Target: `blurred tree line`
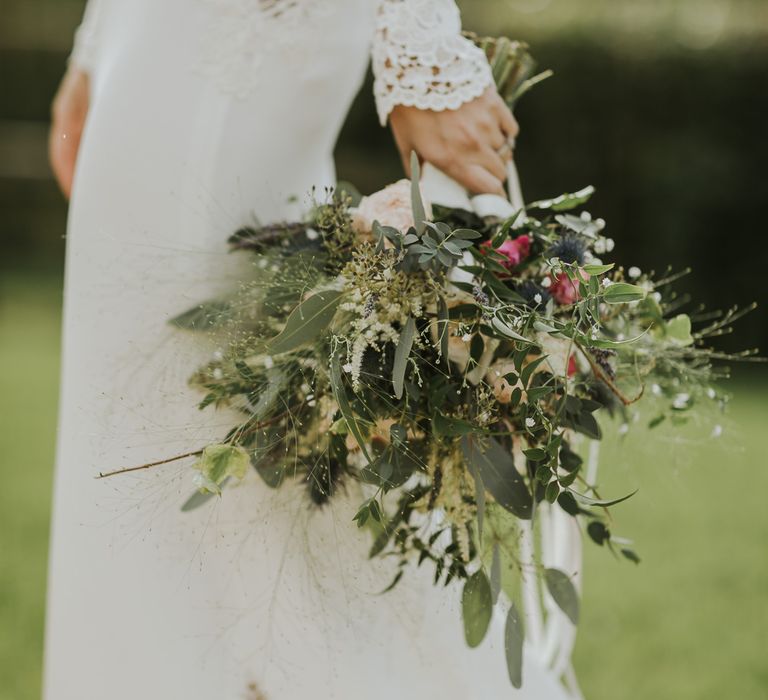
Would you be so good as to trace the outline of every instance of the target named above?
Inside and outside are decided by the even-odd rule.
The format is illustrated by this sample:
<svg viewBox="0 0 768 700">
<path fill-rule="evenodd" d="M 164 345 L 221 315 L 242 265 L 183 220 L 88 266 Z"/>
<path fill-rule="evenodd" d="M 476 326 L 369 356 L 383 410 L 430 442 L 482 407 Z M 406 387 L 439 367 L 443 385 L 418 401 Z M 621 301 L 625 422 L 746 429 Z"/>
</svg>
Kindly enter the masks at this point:
<svg viewBox="0 0 768 700">
<path fill-rule="evenodd" d="M 768 113 L 768 31 L 723 39 L 705 48 L 693 48 L 659 34 L 632 38 L 631 26 L 625 35 L 606 39 L 606 33 L 570 30 L 565 25 L 557 31 L 518 33 L 518 37 L 529 41 L 541 67 L 552 68 L 556 73 L 522 100 L 517 115 L 522 128 L 516 155 L 527 199 L 533 200 L 593 184 L 598 189 L 590 207 L 594 215 L 606 218 L 610 235 L 618 241 L 615 256 L 618 263 L 659 270 L 692 267 L 694 272 L 679 283 L 679 288 L 711 308 L 768 301 L 763 280 L 768 264 L 764 207 L 768 206 L 768 138 L 766 128 Z M 65 205 L 50 179 L 39 175 L 40 166 L 28 161 L 44 157 L 44 132 L 50 101 L 65 65 L 64 50 L 0 45 L 0 161 L 0 226 L 0 268 L 19 265 L 58 270 L 62 261 Z M 369 84 L 359 94 L 337 148 L 339 175 L 369 191 L 402 174 L 389 134 L 378 126 Z M 495 2 L 464 2 L 466 26 L 483 31 L 516 36 L 505 12 L 489 13 Z M 731 350 L 760 345 L 768 351 L 768 314 L 761 308 L 722 343 Z"/>
</svg>

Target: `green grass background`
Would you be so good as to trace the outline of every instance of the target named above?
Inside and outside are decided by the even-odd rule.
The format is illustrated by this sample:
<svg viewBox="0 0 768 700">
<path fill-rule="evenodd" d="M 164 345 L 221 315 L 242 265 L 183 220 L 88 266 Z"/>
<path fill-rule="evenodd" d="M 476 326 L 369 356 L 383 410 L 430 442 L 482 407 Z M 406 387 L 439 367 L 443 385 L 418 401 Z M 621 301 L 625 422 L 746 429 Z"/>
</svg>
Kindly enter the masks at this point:
<svg viewBox="0 0 768 700">
<path fill-rule="evenodd" d="M 614 496 L 639 486 L 638 495 L 614 509 L 616 534 L 631 535 L 644 561 L 639 567 L 613 558 L 610 553 L 587 542 L 583 620 L 576 651 L 576 666 L 587 700 L 724 700 L 762 700 L 768 696 L 768 479 L 764 437 L 768 421 L 767 376 L 752 373 L 733 382 L 734 400 L 726 419 L 714 416 L 675 435 L 668 430 L 651 434 L 639 427 L 623 440 L 608 438 L 603 449 L 600 480 L 603 492 Z M 61 291 L 57 276 L 5 276 L 0 285 L 0 395 L 3 407 L 0 428 L 0 449 L 4 476 L 0 502 L 0 700 L 32 700 L 39 697 L 44 611 L 46 557 L 56 414 Z M 726 429 L 719 441 L 709 438 L 711 424 L 720 421 Z"/>
</svg>

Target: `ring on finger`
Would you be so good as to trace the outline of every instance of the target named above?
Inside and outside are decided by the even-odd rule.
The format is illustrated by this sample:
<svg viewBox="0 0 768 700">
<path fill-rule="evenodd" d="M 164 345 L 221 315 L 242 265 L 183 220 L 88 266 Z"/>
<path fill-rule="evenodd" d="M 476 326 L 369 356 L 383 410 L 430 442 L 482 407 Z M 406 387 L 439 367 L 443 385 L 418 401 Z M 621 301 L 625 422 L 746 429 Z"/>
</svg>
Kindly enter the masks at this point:
<svg viewBox="0 0 768 700">
<path fill-rule="evenodd" d="M 514 143 L 508 141 L 503 144 L 498 150 L 497 148 L 497 153 L 504 161 L 509 160 L 512 158 L 514 150 Z"/>
</svg>

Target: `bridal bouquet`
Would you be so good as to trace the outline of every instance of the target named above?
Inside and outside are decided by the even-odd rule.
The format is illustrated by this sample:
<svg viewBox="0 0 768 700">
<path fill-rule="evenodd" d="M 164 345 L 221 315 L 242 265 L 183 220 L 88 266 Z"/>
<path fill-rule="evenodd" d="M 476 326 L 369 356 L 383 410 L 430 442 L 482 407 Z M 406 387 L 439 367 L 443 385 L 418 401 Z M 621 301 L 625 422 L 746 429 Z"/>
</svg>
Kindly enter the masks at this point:
<svg viewBox="0 0 768 700">
<path fill-rule="evenodd" d="M 396 555 L 399 566 L 390 588 L 398 583 L 411 562 L 433 565 L 435 586 L 463 580 L 462 610 L 467 644 L 477 646 L 488 631 L 493 606 L 503 599 L 507 611 L 506 650 L 512 684 L 520 687 L 524 630 L 514 591 L 502 585 L 502 569 L 521 568 L 518 524 L 533 520 L 544 502 L 582 521 L 591 539 L 637 562 L 637 554 L 610 530 L 606 509 L 630 496 L 606 497 L 587 479 L 578 448 L 581 439 L 600 440 L 604 415 L 621 415 L 650 388 L 668 404 L 668 413 L 681 415 L 717 395 L 711 386 L 717 354 L 703 344 L 739 316 L 735 311 L 697 325 L 676 307 L 669 290 L 673 277 L 656 279 L 638 269 L 617 267 L 607 259 L 615 244 L 605 234 L 605 223 L 583 210 L 592 188 L 527 205 L 508 217 L 484 216 L 465 210 L 430 205 L 420 191 L 418 162 L 414 159 L 411 183 L 404 180 L 362 199 L 349 186 L 327 191 L 305 221 L 245 228 L 230 237 L 230 248 L 253 257 L 253 273 L 230 298 L 203 303 L 173 321 L 177 326 L 216 334 L 222 347 L 191 379 L 203 396 L 200 406 L 235 406 L 243 417 L 218 444 L 206 445 L 194 466 L 197 491 L 183 508 L 196 508 L 253 468 L 272 489 L 289 482 L 305 484 L 307 501 L 320 508 L 340 492 L 361 494 L 355 521 L 372 532 L 371 557 Z M 529 84 L 517 44 L 487 45 L 508 62 L 494 67 L 505 95 L 518 96 Z M 537 571 L 555 602 L 575 624 L 578 617 L 578 594 L 567 572 L 541 565 Z"/>
<path fill-rule="evenodd" d="M 178 326 L 221 333 L 229 345 L 195 373 L 193 383 L 205 393 L 200 406 L 236 406 L 244 416 L 220 444 L 206 446 L 195 465 L 199 490 L 184 507 L 193 508 L 253 467 L 272 488 L 291 480 L 305 483 L 308 500 L 320 507 L 352 481 L 365 485 L 355 520 L 374 533 L 371 556 L 398 554 L 400 567 L 394 586 L 411 560 L 433 563 L 435 584 L 465 579 L 463 606 L 466 639 L 471 647 L 482 642 L 500 589 L 500 559 L 517 562 L 515 521 L 532 519 L 543 500 L 584 521 L 590 538 L 636 561 L 636 554 L 610 532 L 605 510 L 625 498 L 603 498 L 585 478 L 576 445 L 580 435 L 597 441 L 601 436 L 599 414 L 619 414 L 642 397 L 646 385 L 667 399 L 670 412 L 683 414 L 711 392 L 713 352 L 701 344 L 735 318 L 734 312 L 695 330 L 688 315 L 672 312 L 665 296 L 671 281 L 616 267 L 603 257 L 614 247 L 601 220 L 573 212 L 588 200 L 591 189 L 535 203 L 505 220 L 431 206 L 421 197 L 416 161 L 413 182 L 401 181 L 363 200 L 342 189 L 330 193 L 305 222 L 239 230 L 229 241 L 232 248 L 254 255 L 254 273 L 233 298 L 200 305 L 175 320 Z M 550 594 L 575 624 L 578 614 L 578 595 L 565 571 L 541 568 Z M 509 610 L 508 649 L 512 680 L 519 684 L 523 634 L 514 601 Z"/>
</svg>

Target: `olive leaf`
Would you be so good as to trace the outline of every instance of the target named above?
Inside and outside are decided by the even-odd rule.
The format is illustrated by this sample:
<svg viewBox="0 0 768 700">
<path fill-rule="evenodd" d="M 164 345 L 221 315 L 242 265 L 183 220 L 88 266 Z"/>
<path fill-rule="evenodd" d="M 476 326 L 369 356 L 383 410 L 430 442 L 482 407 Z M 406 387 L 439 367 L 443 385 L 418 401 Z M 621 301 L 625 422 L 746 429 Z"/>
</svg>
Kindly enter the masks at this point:
<svg viewBox="0 0 768 700">
<path fill-rule="evenodd" d="M 647 295 L 647 290 L 636 285 L 625 283 L 614 283 L 605 288 L 604 299 L 607 303 L 615 304 L 643 300 Z"/>
<path fill-rule="evenodd" d="M 594 186 L 588 186 L 574 193 L 567 193 L 551 199 L 539 200 L 529 205 L 529 208 L 544 209 L 550 209 L 553 211 L 566 211 L 577 207 L 587 202 L 595 192 Z"/>
<path fill-rule="evenodd" d="M 609 271 L 614 268 L 615 263 L 602 265 L 592 264 L 584 265 L 582 268 L 583 271 L 592 276 L 600 275 L 605 273 Z"/>
<path fill-rule="evenodd" d="M 574 491 L 572 492 L 576 499 L 587 505 L 603 507 L 609 507 L 620 503 L 627 500 L 636 494 L 638 491 L 637 489 L 631 493 L 619 498 L 607 500 L 597 499 L 592 498 Z"/>
</svg>

